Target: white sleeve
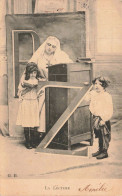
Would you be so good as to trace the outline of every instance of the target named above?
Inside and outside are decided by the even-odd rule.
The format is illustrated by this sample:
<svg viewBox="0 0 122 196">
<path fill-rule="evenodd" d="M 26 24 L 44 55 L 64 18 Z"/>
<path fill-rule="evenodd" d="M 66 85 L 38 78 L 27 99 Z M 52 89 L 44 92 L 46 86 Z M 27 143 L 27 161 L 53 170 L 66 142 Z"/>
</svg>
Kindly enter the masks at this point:
<svg viewBox="0 0 122 196">
<path fill-rule="evenodd" d="M 110 94 L 107 94 L 105 97 L 105 98 L 102 105 L 103 109 L 102 107 L 102 111 L 100 115 L 103 121 L 107 121 L 110 120 L 113 114 L 113 107 L 112 98 Z"/>
</svg>

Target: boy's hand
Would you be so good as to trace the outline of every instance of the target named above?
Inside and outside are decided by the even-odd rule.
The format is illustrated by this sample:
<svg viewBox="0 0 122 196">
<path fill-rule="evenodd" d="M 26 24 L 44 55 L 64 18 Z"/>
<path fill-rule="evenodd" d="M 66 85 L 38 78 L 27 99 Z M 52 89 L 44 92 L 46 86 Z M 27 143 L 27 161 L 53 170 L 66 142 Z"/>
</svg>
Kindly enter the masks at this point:
<svg viewBox="0 0 122 196">
<path fill-rule="evenodd" d="M 100 126 L 106 125 L 105 124 L 105 123 L 102 119 L 100 122 Z"/>
</svg>

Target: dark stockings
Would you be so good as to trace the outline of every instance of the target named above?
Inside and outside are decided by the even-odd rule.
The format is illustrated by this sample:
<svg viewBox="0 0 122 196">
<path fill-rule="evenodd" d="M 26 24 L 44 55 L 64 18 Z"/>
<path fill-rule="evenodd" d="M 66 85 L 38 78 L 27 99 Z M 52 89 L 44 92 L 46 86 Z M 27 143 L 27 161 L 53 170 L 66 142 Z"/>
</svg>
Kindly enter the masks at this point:
<svg viewBox="0 0 122 196">
<path fill-rule="evenodd" d="M 30 132 L 30 128 L 26 127 L 24 129 L 25 140 L 25 144 L 26 148 L 31 149 L 32 149 L 31 144 L 31 139 Z"/>
<path fill-rule="evenodd" d="M 43 133 L 39 133 L 37 130 L 37 127 L 32 128 L 34 127 L 25 127 L 24 130 L 25 140 L 25 144 L 26 148 L 30 149 L 35 148 L 38 146 L 42 139 L 43 139 L 44 135 Z"/>
</svg>

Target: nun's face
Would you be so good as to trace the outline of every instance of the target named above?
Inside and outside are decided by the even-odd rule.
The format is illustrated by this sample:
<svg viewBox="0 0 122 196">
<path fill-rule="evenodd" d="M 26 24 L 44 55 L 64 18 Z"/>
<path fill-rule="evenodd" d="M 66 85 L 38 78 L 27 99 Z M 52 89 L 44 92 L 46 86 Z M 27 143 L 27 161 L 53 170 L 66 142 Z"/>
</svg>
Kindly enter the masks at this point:
<svg viewBox="0 0 122 196">
<path fill-rule="evenodd" d="M 51 55 L 55 53 L 56 47 L 56 43 L 50 40 L 50 41 L 47 42 L 45 47 L 45 51 L 47 55 Z"/>
</svg>

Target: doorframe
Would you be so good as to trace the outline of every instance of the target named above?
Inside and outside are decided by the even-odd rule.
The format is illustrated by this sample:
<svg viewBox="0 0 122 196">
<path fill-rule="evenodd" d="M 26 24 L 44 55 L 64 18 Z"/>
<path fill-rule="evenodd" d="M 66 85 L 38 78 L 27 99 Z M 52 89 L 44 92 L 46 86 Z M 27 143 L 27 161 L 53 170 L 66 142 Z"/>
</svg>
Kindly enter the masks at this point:
<svg viewBox="0 0 122 196">
<path fill-rule="evenodd" d="M 15 67 L 16 61 L 15 63 L 17 56 L 16 54 L 15 56 L 15 50 L 17 54 L 17 49 L 19 48 L 15 49 L 15 34 L 16 36 L 17 34 L 17 39 L 16 41 L 18 41 L 18 34 L 21 33 L 30 33 L 32 37 L 32 42 L 33 46 L 32 44 L 33 53 L 33 55 L 36 49 L 35 44 L 35 39 L 38 37 L 39 40 L 39 36 L 35 31 L 31 30 L 12 30 L 12 54 L 13 68 L 13 95 L 16 99 L 16 89 L 15 80 L 16 82 L 15 76 L 16 78 L 15 74 L 15 70 L 16 66 Z M 22 63 L 26 62 L 25 63 L 29 61 L 19 61 L 18 59 L 18 62 L 24 62 Z M 18 44 L 17 42 L 16 44 Z M 18 53 L 19 55 L 19 52 Z"/>
</svg>

